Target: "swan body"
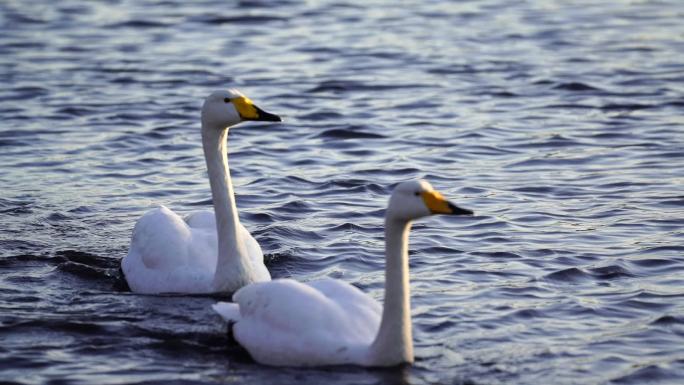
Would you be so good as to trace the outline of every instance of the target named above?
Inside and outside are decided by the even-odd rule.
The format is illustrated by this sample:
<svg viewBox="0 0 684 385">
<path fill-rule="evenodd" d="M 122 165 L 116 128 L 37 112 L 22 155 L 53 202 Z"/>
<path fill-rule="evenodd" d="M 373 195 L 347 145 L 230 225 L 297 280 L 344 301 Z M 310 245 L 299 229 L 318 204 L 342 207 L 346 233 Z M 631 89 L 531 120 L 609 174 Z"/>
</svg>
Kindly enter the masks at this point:
<svg viewBox="0 0 684 385">
<path fill-rule="evenodd" d="M 236 340 L 245 347 L 258 363 L 277 366 L 321 366 L 347 364 L 367 366 L 388 366 L 413 362 L 408 270 L 408 236 L 412 220 L 432 214 L 472 215 L 471 211 L 460 208 L 448 202 L 424 180 L 400 183 L 391 196 L 385 219 L 386 267 L 385 300 L 383 306 L 352 285 L 338 280 L 326 279 L 302 283 L 287 278 L 247 285 L 233 294 L 233 303 L 219 302 L 212 307 L 225 320 L 231 323 Z"/>
<path fill-rule="evenodd" d="M 228 128 L 242 121 L 249 120 L 280 121 L 279 117 L 261 110 L 242 94 L 235 90 L 213 92 L 205 101 L 202 110 L 202 139 L 211 187 L 214 210 L 199 211 L 182 218 L 164 206 L 153 209 L 142 216 L 135 225 L 128 254 L 122 259 L 122 271 L 132 291 L 145 294 L 178 293 L 196 294 L 205 293 L 233 292 L 246 284 L 270 280 L 270 275 L 263 262 L 263 254 L 259 245 L 239 220 L 228 167 L 226 143 Z"/>
<path fill-rule="evenodd" d="M 279 366 L 318 366 L 334 364 L 362 364 L 366 347 L 371 343 L 379 326 L 382 308 L 380 304 L 352 285 L 334 279 L 324 279 L 306 283 L 301 283 L 291 279 L 276 279 L 265 284 L 256 283 L 239 290 L 233 298 L 235 303 L 221 302 L 213 306 L 215 310 L 227 320 L 234 321 L 233 332 L 236 338 L 257 362 Z"/>
<path fill-rule="evenodd" d="M 163 205 L 144 214 L 135 225 L 130 250 L 122 265 L 128 283 L 132 291 L 151 294 L 162 293 L 180 293 L 197 294 L 214 292 L 212 285 L 218 257 L 218 244 L 214 211 L 208 210 L 195 212 L 184 219 Z M 240 242 L 244 243 L 247 249 L 249 260 L 257 281 L 270 281 L 270 275 L 263 262 L 263 253 L 258 243 L 243 225 L 239 224 Z"/>
</svg>

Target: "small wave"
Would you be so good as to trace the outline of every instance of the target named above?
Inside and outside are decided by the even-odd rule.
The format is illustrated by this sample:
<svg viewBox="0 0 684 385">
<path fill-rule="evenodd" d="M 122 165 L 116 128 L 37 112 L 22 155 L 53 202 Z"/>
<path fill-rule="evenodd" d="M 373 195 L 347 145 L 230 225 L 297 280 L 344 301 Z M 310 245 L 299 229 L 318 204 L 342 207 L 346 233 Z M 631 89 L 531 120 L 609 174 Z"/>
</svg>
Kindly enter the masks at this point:
<svg viewBox="0 0 684 385">
<path fill-rule="evenodd" d="M 488 252 L 479 252 L 475 251 L 477 252 L 473 252 L 470 254 L 482 256 L 487 258 L 498 259 L 517 259 L 522 258 L 522 256 L 518 254 L 511 252 L 504 251 Z"/>
<path fill-rule="evenodd" d="M 583 146 L 589 146 L 589 143 L 584 143 L 574 139 L 566 137 L 562 135 L 557 134 L 550 137 L 540 141 L 529 141 L 524 143 L 512 144 L 508 146 L 516 149 L 533 148 L 561 148 Z"/>
<path fill-rule="evenodd" d="M 92 213 L 93 211 L 94 210 L 87 206 L 78 206 L 78 207 L 68 210 L 69 213 L 78 214 Z"/>
<path fill-rule="evenodd" d="M 314 211 L 312 205 L 303 200 L 296 198 L 298 199 L 291 200 L 277 207 L 277 211 L 283 211 L 291 213 L 299 213 L 310 212 Z"/>
<path fill-rule="evenodd" d="M 41 87 L 32 87 L 17 87 L 10 89 L 10 94 L 5 96 L 6 95 L 0 96 L 0 101 L 16 101 L 32 99 L 47 95 L 50 91 L 48 89 Z"/>
<path fill-rule="evenodd" d="M 674 260 L 658 258 L 649 258 L 647 259 L 643 259 L 633 260 L 629 261 L 630 263 L 640 267 L 649 268 L 658 268 L 668 266 L 677 265 L 680 263 Z"/>
<path fill-rule="evenodd" d="M 684 107 L 684 101 L 671 101 L 663 104 L 664 106 L 679 107 Z"/>
<path fill-rule="evenodd" d="M 446 330 L 453 328 L 457 323 L 453 320 L 442 320 L 438 321 L 424 321 L 420 324 L 416 326 L 423 332 L 428 333 L 434 333 Z"/>
<path fill-rule="evenodd" d="M 107 327 L 92 322 L 76 321 L 71 321 L 60 319 L 36 319 L 34 320 L 20 321 L 6 326 L 4 326 L 16 333 L 19 329 L 35 329 L 33 328 L 50 330 L 54 332 L 62 332 L 89 335 L 100 335 L 108 333 Z"/>
<path fill-rule="evenodd" d="M 275 22 L 284 22 L 288 20 L 287 18 L 277 16 L 263 15 L 238 15 L 236 16 L 203 16 L 193 20 L 199 22 L 212 25 L 233 24 L 261 24 Z"/>
<path fill-rule="evenodd" d="M 553 187 L 547 186 L 524 186 L 522 187 L 512 188 L 511 191 L 514 191 L 529 194 L 534 194 L 547 195 L 552 194 L 557 190 Z"/>
<path fill-rule="evenodd" d="M 656 302 L 633 299 L 628 299 L 617 304 L 619 307 L 627 309 L 647 310 L 651 311 L 660 310 L 660 311 L 665 310 L 673 306 L 673 303 L 660 303 Z"/>
<path fill-rule="evenodd" d="M 67 215 L 64 214 L 59 212 L 56 212 L 49 214 L 46 219 L 50 221 L 62 221 L 72 219 L 72 218 Z"/>
<path fill-rule="evenodd" d="M 621 266 L 617 265 L 609 265 L 607 266 L 592 268 L 588 270 L 592 277 L 599 280 L 610 280 L 622 278 L 627 277 L 632 277 L 636 276 L 632 272 L 625 268 Z"/>
<path fill-rule="evenodd" d="M 123 22 L 117 23 L 107 25 L 106 28 L 137 28 L 141 29 L 156 28 L 160 28 L 167 27 L 171 24 L 156 21 L 144 20 L 131 20 Z"/>
<path fill-rule="evenodd" d="M 585 269 L 574 267 L 568 268 L 545 275 L 546 279 L 564 282 L 577 282 L 585 280 L 597 280 L 601 281 L 612 280 L 628 277 L 632 277 L 636 276 L 632 272 L 625 268 L 617 265 L 608 265 L 610 266 L 597 267 Z"/>
<path fill-rule="evenodd" d="M 0 139 L 0 147 L 26 147 L 31 146 L 37 144 L 33 141 L 14 139 Z"/>
<path fill-rule="evenodd" d="M 398 89 L 406 89 L 426 87 L 429 85 L 404 83 L 390 84 L 367 84 L 359 81 L 347 80 L 329 80 L 321 82 L 315 87 L 308 90 L 307 93 L 328 93 L 326 92 L 338 93 L 354 91 L 380 91 Z"/>
<path fill-rule="evenodd" d="M 668 315 L 664 315 L 651 322 L 651 325 L 684 325 L 684 318 L 675 316 Z"/>
<path fill-rule="evenodd" d="M 89 115 L 91 115 L 97 112 L 97 111 L 89 108 L 72 106 L 67 106 L 69 107 L 64 107 L 57 110 L 56 112 L 62 114 L 78 117 Z"/>
<path fill-rule="evenodd" d="M 522 309 L 514 312 L 510 315 L 514 318 L 526 320 L 536 318 L 544 317 L 544 314 L 540 311 L 533 309 Z"/>
<path fill-rule="evenodd" d="M 557 271 L 546 275 L 545 279 L 556 281 L 565 282 L 576 282 L 588 279 L 590 278 L 589 274 L 581 269 L 574 267 Z"/>
<path fill-rule="evenodd" d="M 318 111 L 298 116 L 300 120 L 306 120 L 315 121 L 332 120 L 337 120 L 343 116 L 342 114 L 334 111 Z"/>
<path fill-rule="evenodd" d="M 516 161 L 512 163 L 504 165 L 504 167 L 513 169 L 518 168 L 523 168 L 525 169 L 534 167 L 541 168 L 551 168 L 563 165 L 580 165 L 590 163 L 595 161 L 595 157 L 590 156 L 585 157 L 563 158 L 532 158 L 520 161 Z"/>
<path fill-rule="evenodd" d="M 519 97 L 520 95 L 510 91 L 492 91 L 494 92 L 490 92 L 487 94 L 494 97 L 507 98 L 512 98 Z"/>
<path fill-rule="evenodd" d="M 633 103 L 610 103 L 604 105 L 598 108 L 604 111 L 632 111 L 652 108 L 655 106 L 653 105 Z"/>
<path fill-rule="evenodd" d="M 346 128 L 338 128 L 326 130 L 320 133 L 315 136 L 316 138 L 337 139 L 376 139 L 385 138 L 385 136 L 380 134 L 363 131 L 360 131 L 358 127 L 352 126 Z"/>
<path fill-rule="evenodd" d="M 27 200 L 18 200 L 12 199 L 0 198 L 0 213 L 7 214 L 30 214 L 34 212 L 34 202 Z"/>
<path fill-rule="evenodd" d="M 325 231 L 331 231 L 333 232 L 338 231 L 349 232 L 347 231 L 358 232 L 365 232 L 369 230 L 368 228 L 358 224 L 349 222 L 348 222 L 340 224 L 331 226 L 330 226 L 325 229 Z"/>
<path fill-rule="evenodd" d="M 565 90 L 572 91 L 600 91 L 600 89 L 584 83 L 578 82 L 570 82 L 566 83 L 560 83 L 553 87 L 555 89 Z"/>
<path fill-rule="evenodd" d="M 664 200 L 657 203 L 661 205 L 680 207 L 684 207 L 684 197 L 681 198 L 669 200 Z"/>
<path fill-rule="evenodd" d="M 242 212 L 240 216 L 246 219 L 250 223 L 259 223 L 263 224 L 272 223 L 276 221 L 274 217 L 268 213 L 264 212 L 256 213 L 246 212 Z"/>
<path fill-rule="evenodd" d="M 675 372 L 673 368 L 667 369 L 658 365 L 649 365 L 644 367 L 640 367 L 629 374 L 611 380 L 611 383 L 616 384 L 632 384 L 636 385 L 660 383 L 665 383 L 665 381 L 676 381 L 681 380 L 681 377 Z"/>
<path fill-rule="evenodd" d="M 321 187 L 325 189 L 336 187 L 348 189 L 349 188 L 353 188 L 362 187 L 365 191 L 382 192 L 386 191 L 384 187 L 376 183 L 372 183 L 364 179 L 359 179 L 351 178 L 349 179 L 335 179 L 325 182 L 323 182 Z"/>
<path fill-rule="evenodd" d="M 645 249 L 640 250 L 640 253 L 649 254 L 670 253 L 671 252 L 679 253 L 677 254 L 680 255 L 684 252 L 684 246 L 676 245 L 666 245 L 664 246 L 660 246 L 644 248 Z"/>
<path fill-rule="evenodd" d="M 578 104 L 549 104 L 541 107 L 541 108 L 546 109 L 562 109 L 560 110 L 569 109 L 579 109 L 583 110 L 590 109 L 594 109 L 598 107 L 592 105 L 582 104 L 576 103 Z"/>
<path fill-rule="evenodd" d="M 311 230 L 305 230 L 291 226 L 279 226 L 275 225 L 269 227 L 269 236 L 274 237 L 278 237 L 279 239 L 294 240 L 302 240 L 307 242 L 321 240 L 326 238 L 320 232 Z"/>
</svg>

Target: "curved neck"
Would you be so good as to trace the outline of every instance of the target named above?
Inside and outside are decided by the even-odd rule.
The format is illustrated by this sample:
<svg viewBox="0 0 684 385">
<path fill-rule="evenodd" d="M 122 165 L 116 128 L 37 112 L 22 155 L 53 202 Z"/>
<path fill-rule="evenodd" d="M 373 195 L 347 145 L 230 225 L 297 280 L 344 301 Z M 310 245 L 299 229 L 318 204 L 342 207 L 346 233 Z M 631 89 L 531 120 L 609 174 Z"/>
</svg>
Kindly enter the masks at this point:
<svg viewBox="0 0 684 385">
<path fill-rule="evenodd" d="M 212 127 L 207 127 L 203 122 L 202 129 L 202 141 L 205 156 L 215 212 L 218 240 L 218 258 L 212 286 L 214 292 L 232 292 L 243 286 L 250 275 L 251 271 L 248 261 L 247 249 L 241 240 L 240 225 L 228 166 L 227 153 L 227 129 L 219 129 Z"/>
<path fill-rule="evenodd" d="M 408 238 L 412 222 L 388 217 L 385 220 L 385 253 L 386 265 L 385 298 L 381 324 L 377 335 L 371 346 L 370 357 L 375 365 L 388 366 L 408 362 L 413 362 L 413 352 L 410 305 L 409 269 L 408 262 Z"/>
</svg>

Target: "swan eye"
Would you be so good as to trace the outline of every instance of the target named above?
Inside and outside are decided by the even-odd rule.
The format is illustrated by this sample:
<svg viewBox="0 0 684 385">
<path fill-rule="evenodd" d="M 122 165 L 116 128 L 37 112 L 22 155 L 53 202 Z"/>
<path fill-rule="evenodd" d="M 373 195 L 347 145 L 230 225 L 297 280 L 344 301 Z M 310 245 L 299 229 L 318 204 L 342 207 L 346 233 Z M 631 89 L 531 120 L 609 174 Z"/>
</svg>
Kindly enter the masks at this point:
<svg viewBox="0 0 684 385">
<path fill-rule="evenodd" d="M 230 98 L 224 98 L 224 102 L 226 103 L 230 103 L 231 102 Z"/>
<path fill-rule="evenodd" d="M 415 196 L 419 196 L 422 194 L 418 191 L 417 191 L 415 192 L 414 193 Z"/>
</svg>

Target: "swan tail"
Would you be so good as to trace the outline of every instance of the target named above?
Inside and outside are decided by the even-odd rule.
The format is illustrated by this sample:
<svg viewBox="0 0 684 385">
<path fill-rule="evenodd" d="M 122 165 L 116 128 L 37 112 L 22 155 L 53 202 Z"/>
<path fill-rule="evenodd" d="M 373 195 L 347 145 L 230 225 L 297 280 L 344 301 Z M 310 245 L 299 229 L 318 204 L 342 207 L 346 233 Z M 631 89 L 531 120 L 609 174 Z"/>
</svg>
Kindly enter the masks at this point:
<svg viewBox="0 0 684 385">
<path fill-rule="evenodd" d="M 219 302 L 211 306 L 213 310 L 219 314 L 226 322 L 233 323 L 239 321 L 241 317 L 239 305 L 235 303 L 223 302 Z"/>
</svg>

